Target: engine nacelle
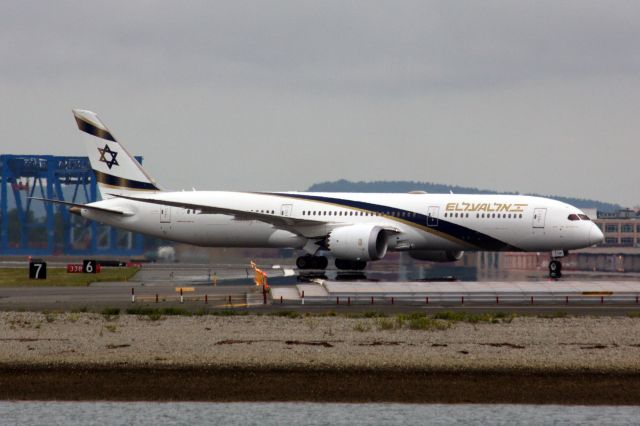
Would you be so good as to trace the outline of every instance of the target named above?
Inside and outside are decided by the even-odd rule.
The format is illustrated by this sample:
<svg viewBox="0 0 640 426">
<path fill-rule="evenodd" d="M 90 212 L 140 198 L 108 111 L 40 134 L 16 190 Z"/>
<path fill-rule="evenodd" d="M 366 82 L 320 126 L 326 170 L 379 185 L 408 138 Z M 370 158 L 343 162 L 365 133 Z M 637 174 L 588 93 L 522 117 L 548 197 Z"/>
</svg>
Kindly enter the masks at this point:
<svg viewBox="0 0 640 426">
<path fill-rule="evenodd" d="M 380 226 L 364 224 L 357 224 L 338 228 L 330 232 L 327 238 L 326 243 L 328 248 L 335 257 L 339 259 L 360 261 L 377 260 L 381 259 L 386 255 L 388 244 L 386 231 Z"/>
<path fill-rule="evenodd" d="M 410 251 L 409 254 L 413 259 L 426 261 L 439 262 L 452 262 L 460 260 L 462 258 L 464 251 L 444 250 L 435 251 L 425 250 L 419 250 L 417 251 Z"/>
</svg>

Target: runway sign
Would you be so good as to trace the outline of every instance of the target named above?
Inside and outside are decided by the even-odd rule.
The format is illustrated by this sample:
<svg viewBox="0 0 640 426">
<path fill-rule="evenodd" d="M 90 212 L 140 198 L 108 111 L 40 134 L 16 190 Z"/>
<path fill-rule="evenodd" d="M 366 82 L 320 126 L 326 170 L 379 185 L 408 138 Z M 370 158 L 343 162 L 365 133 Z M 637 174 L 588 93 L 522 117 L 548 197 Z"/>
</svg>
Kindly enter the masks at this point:
<svg viewBox="0 0 640 426">
<path fill-rule="evenodd" d="M 39 260 L 32 260 L 29 265 L 29 278 L 38 280 L 47 278 L 47 265 L 45 261 Z"/>
</svg>

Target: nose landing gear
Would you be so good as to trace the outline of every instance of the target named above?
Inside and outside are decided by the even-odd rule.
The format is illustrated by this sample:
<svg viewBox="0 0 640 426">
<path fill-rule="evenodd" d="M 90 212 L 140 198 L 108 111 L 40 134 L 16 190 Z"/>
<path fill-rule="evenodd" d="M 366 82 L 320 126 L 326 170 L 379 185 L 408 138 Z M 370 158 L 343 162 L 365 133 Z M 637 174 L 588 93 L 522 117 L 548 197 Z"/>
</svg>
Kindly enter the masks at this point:
<svg viewBox="0 0 640 426">
<path fill-rule="evenodd" d="M 551 260 L 549 263 L 549 277 L 553 279 L 562 278 L 562 263 L 559 259 L 567 255 L 569 253 L 564 250 L 553 250 L 551 253 Z"/>
<path fill-rule="evenodd" d="M 562 275 L 562 262 L 558 260 L 551 260 L 549 263 L 549 277 L 552 278 L 556 279 L 561 277 Z"/>
</svg>

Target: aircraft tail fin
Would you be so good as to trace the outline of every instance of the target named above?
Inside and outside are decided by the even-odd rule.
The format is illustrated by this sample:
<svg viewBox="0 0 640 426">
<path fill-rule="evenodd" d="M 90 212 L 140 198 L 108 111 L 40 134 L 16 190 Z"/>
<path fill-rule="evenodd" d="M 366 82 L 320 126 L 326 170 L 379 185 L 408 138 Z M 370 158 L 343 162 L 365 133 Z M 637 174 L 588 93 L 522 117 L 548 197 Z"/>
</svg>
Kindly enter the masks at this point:
<svg viewBox="0 0 640 426">
<path fill-rule="evenodd" d="M 117 141 L 107 127 L 99 118 L 96 113 L 86 110 L 74 109 L 73 113 L 79 129 L 83 134 L 89 159 L 97 180 L 97 184 L 103 199 L 112 198 L 111 194 L 124 195 L 140 194 L 140 192 L 157 192 L 161 191 L 152 177 L 143 169 L 141 165 L 127 150 L 122 144 Z"/>
</svg>

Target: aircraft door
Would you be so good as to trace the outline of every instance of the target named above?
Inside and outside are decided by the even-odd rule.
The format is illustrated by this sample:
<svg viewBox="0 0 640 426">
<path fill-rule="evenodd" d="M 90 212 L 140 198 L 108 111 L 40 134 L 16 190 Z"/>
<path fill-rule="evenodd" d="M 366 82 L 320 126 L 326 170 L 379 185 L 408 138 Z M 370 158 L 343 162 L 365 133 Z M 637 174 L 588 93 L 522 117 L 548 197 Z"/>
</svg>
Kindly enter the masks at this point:
<svg viewBox="0 0 640 426">
<path fill-rule="evenodd" d="M 283 204 L 281 207 L 281 213 L 280 211 L 281 216 L 286 217 L 290 217 L 291 215 L 292 208 L 292 204 Z"/>
<path fill-rule="evenodd" d="M 532 227 L 535 228 L 544 228 L 545 226 L 545 221 L 547 208 L 535 208 L 534 211 Z"/>
<path fill-rule="evenodd" d="M 160 215 L 160 223 L 171 223 L 171 207 L 169 206 L 161 206 Z"/>
<path fill-rule="evenodd" d="M 427 226 L 430 227 L 436 227 L 438 226 L 439 206 L 431 206 L 428 208 L 427 219 Z"/>
</svg>

